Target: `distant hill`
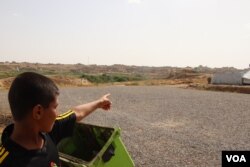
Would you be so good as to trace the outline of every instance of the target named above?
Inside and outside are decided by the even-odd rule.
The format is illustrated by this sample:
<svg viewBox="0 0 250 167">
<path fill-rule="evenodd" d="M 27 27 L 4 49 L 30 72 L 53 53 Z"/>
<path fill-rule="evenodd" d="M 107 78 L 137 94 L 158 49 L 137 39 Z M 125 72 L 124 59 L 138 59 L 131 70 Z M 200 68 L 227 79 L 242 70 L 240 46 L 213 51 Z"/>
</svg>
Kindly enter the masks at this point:
<svg viewBox="0 0 250 167">
<path fill-rule="evenodd" d="M 14 62 L 0 62 L 0 87 L 8 88 L 12 81 L 15 76 L 23 72 L 30 71 L 37 72 L 47 76 L 54 80 L 58 85 L 65 86 L 88 86 L 93 84 L 118 83 L 122 83 L 128 85 L 144 85 L 185 84 L 193 84 L 191 83 L 206 84 L 209 78 L 213 74 L 218 72 L 233 71 L 241 71 L 232 67 L 216 68 L 210 68 L 205 66 L 191 67 L 179 68 L 181 67 L 172 67 L 168 66 L 162 67 L 136 66 L 129 66 L 120 64 L 110 65 L 95 65 L 73 64 L 75 65 L 67 64 L 48 64 L 32 63 L 24 62 L 20 63 Z"/>
<path fill-rule="evenodd" d="M 163 67 L 159 67 L 137 66 L 130 66 L 118 64 L 113 65 L 109 66 L 105 65 L 90 65 L 76 64 L 72 65 L 66 64 L 49 64 L 29 63 L 25 62 L 21 63 L 11 62 L 0 62 L 0 71 L 1 73 L 0 78 L 10 77 L 14 76 L 18 73 L 26 71 L 30 71 L 39 72 L 46 75 L 67 75 L 80 76 L 83 74 L 110 74 L 114 73 L 121 74 L 133 75 L 137 74 L 142 75 L 149 79 L 162 79 L 175 78 L 184 77 L 189 75 L 194 76 L 192 75 L 208 74 L 212 74 L 216 72 L 227 71 L 235 71 L 239 70 L 232 67 L 218 68 L 211 68 L 204 66 L 199 66 L 194 68 L 190 67 L 181 68 L 177 67 L 168 67 L 170 66 Z"/>
</svg>

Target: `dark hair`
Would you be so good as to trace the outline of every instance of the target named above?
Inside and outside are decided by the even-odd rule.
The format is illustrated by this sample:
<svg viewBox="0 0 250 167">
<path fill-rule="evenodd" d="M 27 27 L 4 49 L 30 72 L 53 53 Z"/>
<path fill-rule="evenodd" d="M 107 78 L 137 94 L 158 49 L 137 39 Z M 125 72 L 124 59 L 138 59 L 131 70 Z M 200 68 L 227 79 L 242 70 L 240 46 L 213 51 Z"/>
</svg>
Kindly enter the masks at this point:
<svg viewBox="0 0 250 167">
<path fill-rule="evenodd" d="M 32 111 L 33 107 L 39 104 L 46 108 L 48 107 L 50 103 L 54 100 L 57 95 L 59 95 L 59 90 L 58 88 L 52 80 L 40 74 L 39 74 L 32 72 L 26 72 L 17 76 L 12 83 L 12 84 L 9 91 L 8 98 L 12 115 L 14 119 L 14 120 L 19 121 L 23 119 L 28 113 Z"/>
</svg>

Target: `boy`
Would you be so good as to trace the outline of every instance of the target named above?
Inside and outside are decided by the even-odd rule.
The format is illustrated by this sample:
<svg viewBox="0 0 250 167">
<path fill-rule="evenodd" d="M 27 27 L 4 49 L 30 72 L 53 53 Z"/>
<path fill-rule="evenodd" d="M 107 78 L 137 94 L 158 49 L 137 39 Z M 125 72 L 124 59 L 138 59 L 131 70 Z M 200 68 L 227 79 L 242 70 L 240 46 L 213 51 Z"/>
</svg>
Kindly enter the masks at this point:
<svg viewBox="0 0 250 167">
<path fill-rule="evenodd" d="M 105 110 L 109 110 L 111 106 L 111 102 L 108 98 L 109 94 L 105 95 L 98 100 L 89 103 L 76 106 L 71 110 L 61 115 L 57 116 L 57 111 L 59 90 L 52 80 L 42 75 L 31 72 L 26 72 L 17 76 L 10 87 L 8 98 L 12 115 L 15 123 L 8 126 L 3 131 L 1 140 L 2 144 L 0 147 L 0 167 L 56 167 L 60 166 L 59 157 L 56 145 L 62 139 L 71 135 L 72 135 L 75 122 L 78 122 L 98 108 L 101 108 Z"/>
</svg>

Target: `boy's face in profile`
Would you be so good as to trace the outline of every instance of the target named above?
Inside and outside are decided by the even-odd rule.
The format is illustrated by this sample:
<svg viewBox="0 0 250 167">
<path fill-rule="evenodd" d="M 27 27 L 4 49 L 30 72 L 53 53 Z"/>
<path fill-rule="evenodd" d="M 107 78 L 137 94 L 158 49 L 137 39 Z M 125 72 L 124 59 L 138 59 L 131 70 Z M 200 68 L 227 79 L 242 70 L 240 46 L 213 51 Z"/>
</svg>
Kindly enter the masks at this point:
<svg viewBox="0 0 250 167">
<path fill-rule="evenodd" d="M 56 96 L 54 101 L 51 102 L 47 108 L 42 107 L 41 112 L 41 117 L 38 121 L 38 125 L 39 125 L 41 133 L 42 132 L 49 132 L 51 131 L 54 124 L 55 120 L 57 116 L 58 97 Z"/>
</svg>

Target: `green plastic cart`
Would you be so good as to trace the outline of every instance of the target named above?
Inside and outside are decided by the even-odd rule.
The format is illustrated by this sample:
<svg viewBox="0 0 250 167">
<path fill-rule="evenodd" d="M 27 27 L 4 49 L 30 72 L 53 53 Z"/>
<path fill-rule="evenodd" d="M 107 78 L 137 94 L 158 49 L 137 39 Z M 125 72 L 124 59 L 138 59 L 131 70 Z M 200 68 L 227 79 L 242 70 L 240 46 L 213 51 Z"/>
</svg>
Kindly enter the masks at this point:
<svg viewBox="0 0 250 167">
<path fill-rule="evenodd" d="M 72 137 L 64 139 L 58 144 L 58 148 L 61 162 L 63 167 L 133 167 L 135 166 L 120 137 L 120 132 L 121 132 L 120 128 L 116 128 L 104 127 L 93 125 L 80 123 L 76 123 L 74 130 L 74 133 Z"/>
</svg>

